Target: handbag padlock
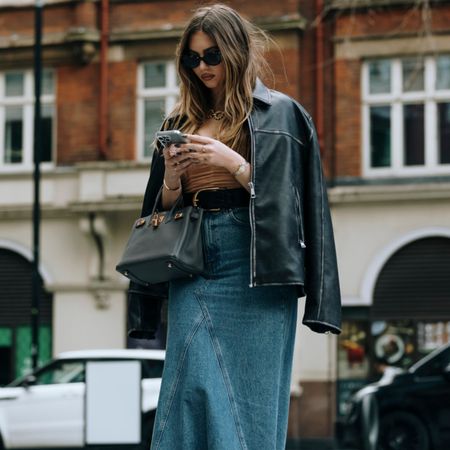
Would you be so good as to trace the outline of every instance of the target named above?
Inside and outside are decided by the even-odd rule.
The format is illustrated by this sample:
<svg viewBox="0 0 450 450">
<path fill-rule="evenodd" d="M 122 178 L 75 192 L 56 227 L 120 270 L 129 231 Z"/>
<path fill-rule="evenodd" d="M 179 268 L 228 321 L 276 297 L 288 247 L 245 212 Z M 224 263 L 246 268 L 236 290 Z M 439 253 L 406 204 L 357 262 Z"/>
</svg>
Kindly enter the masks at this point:
<svg viewBox="0 0 450 450">
<path fill-rule="evenodd" d="M 165 217 L 164 214 L 160 214 L 156 212 L 155 212 L 152 218 L 151 223 L 154 228 L 158 227 L 164 220 Z"/>
</svg>

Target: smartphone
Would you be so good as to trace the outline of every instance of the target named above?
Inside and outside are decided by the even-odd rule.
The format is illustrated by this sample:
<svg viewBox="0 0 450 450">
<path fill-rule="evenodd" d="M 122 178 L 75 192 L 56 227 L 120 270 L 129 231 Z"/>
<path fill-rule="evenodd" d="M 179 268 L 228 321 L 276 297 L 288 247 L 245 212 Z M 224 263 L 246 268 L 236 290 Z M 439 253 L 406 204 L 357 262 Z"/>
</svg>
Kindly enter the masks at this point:
<svg viewBox="0 0 450 450">
<path fill-rule="evenodd" d="M 165 147 L 172 144 L 182 143 L 186 143 L 189 142 L 185 135 L 178 130 L 166 130 L 164 131 L 160 131 L 156 132 L 156 139 Z"/>
</svg>

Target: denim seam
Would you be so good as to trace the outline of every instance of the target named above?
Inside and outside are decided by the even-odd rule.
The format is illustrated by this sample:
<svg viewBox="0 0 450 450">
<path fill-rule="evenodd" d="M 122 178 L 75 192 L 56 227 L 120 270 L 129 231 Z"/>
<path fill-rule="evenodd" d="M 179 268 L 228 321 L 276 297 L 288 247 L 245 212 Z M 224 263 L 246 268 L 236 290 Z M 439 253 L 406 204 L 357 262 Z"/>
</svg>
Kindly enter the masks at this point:
<svg viewBox="0 0 450 450">
<path fill-rule="evenodd" d="M 287 317 L 287 305 L 286 307 L 287 298 L 280 299 L 282 303 L 283 319 L 283 350 L 279 352 L 280 362 L 280 367 L 283 367 L 283 362 L 285 358 L 286 343 L 288 332 L 289 317 Z M 276 398 L 276 405 L 277 417 L 275 435 L 275 440 L 278 444 L 278 430 L 280 418 L 279 417 L 280 413 L 279 400 L 279 394 Z M 281 383 L 281 373 L 279 373 L 277 383 Z M 279 384 L 279 391 L 280 393 L 281 385 Z"/>
<path fill-rule="evenodd" d="M 227 373 L 219 344 L 213 330 L 213 327 L 208 310 L 201 300 L 199 293 L 195 295 L 203 313 L 214 352 L 218 361 L 219 366 L 222 373 L 223 379 L 227 392 L 233 417 L 235 422 L 238 436 L 243 450 L 248 450 L 248 447 L 246 446 L 241 425 L 239 420 L 236 402 L 235 401 L 231 386 L 231 382 Z"/>
<path fill-rule="evenodd" d="M 192 341 L 195 336 L 201 325 L 206 319 L 203 314 L 200 319 L 194 326 L 190 334 L 186 340 L 184 350 L 178 364 L 176 371 L 176 377 L 172 385 L 168 400 L 168 406 L 166 412 L 164 416 L 161 420 L 161 426 L 159 431 L 159 436 L 156 442 L 155 450 L 157 450 L 160 446 L 162 439 L 166 426 L 170 412 L 175 396 L 179 383 L 181 376 L 182 369 L 187 353 Z"/>
<path fill-rule="evenodd" d="M 284 362 L 286 358 L 286 353 L 289 347 L 288 344 L 288 340 L 292 338 L 292 333 L 296 333 L 291 329 L 296 327 L 296 319 L 294 324 L 293 322 L 293 314 L 290 314 L 294 309 L 297 314 L 297 305 L 290 305 L 289 309 L 287 303 L 289 301 L 287 295 L 284 301 L 284 319 L 283 342 L 283 350 L 284 351 L 280 352 L 282 361 L 280 364 L 280 366 L 284 367 Z M 279 395 L 277 398 L 277 410 L 278 412 L 277 419 L 278 417 L 275 438 L 278 444 L 278 435 L 280 422 L 280 418 Z M 282 448 L 286 448 L 286 437 L 284 441 L 284 445 Z M 295 342 L 295 334 L 294 336 L 294 344 Z M 289 378 L 292 379 L 292 374 Z M 297 316 L 295 315 L 295 320 Z M 291 370 L 292 372 L 292 365 Z M 284 435 L 284 429 L 283 432 Z"/>
</svg>

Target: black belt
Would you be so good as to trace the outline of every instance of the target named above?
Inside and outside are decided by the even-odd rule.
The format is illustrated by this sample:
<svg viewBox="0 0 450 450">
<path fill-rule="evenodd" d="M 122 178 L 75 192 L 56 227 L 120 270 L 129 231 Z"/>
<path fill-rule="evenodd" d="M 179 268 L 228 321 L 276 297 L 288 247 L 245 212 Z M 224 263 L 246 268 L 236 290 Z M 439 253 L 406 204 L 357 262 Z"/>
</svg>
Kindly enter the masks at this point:
<svg viewBox="0 0 450 450">
<path fill-rule="evenodd" d="M 187 206 L 189 205 L 198 206 L 206 210 L 218 211 L 222 209 L 227 209 L 239 207 L 245 207 L 249 205 L 249 201 L 250 195 L 244 188 L 232 189 L 210 188 L 206 188 L 208 189 L 200 190 L 194 193 L 187 193 L 183 194 L 184 205 Z"/>
</svg>

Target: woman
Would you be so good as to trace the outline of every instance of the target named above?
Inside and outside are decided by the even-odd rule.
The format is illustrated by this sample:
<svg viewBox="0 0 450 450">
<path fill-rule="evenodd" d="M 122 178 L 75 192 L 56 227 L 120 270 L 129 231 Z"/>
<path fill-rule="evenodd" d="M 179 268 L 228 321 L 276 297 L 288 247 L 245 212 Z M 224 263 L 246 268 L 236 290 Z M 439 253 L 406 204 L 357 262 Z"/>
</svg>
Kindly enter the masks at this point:
<svg viewBox="0 0 450 450">
<path fill-rule="evenodd" d="M 340 299 L 334 243 L 316 136 L 311 119 L 298 103 L 284 95 L 267 89 L 257 78 L 263 65 L 260 41 L 261 33 L 228 6 L 216 5 L 198 9 L 184 31 L 177 52 L 177 66 L 181 82 L 179 103 L 164 125 L 164 129 L 179 129 L 187 135 L 188 143 L 156 148 L 142 213 L 147 216 L 152 209 L 158 192 L 162 188 L 162 207 L 168 209 L 182 194 L 185 204 L 196 202 L 205 209 L 202 227 L 206 273 L 202 276 L 174 281 L 169 285 L 167 353 L 151 448 L 167 450 L 285 449 L 292 360 L 295 336 L 298 297 L 307 295 L 304 323 L 317 332 L 340 332 Z M 154 301 L 166 295 L 166 286 L 157 285 L 146 289 L 133 284 L 130 293 L 130 319 L 135 337 L 151 331 L 151 325 L 145 323 L 149 310 L 160 304 Z"/>
</svg>

